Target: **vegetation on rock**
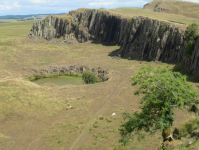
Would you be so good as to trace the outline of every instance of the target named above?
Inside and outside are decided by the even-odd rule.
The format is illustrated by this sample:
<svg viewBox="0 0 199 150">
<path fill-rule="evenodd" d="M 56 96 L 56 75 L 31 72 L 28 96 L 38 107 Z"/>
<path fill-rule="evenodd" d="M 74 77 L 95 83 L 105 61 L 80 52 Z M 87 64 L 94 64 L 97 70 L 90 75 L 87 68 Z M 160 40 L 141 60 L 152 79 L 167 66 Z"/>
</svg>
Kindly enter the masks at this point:
<svg viewBox="0 0 199 150">
<path fill-rule="evenodd" d="M 186 52 L 187 55 L 191 55 L 193 51 L 195 46 L 195 42 L 198 36 L 199 27 L 198 24 L 194 23 L 193 23 L 189 25 L 186 30 L 185 33 L 187 39 Z"/>
<path fill-rule="evenodd" d="M 162 23 L 161 27 L 161 31 L 164 32 L 166 31 L 167 27 L 166 23 Z"/>
<path fill-rule="evenodd" d="M 122 137 L 120 141 L 125 145 L 129 142 L 128 141 L 134 137 L 133 133 L 138 135 L 138 139 L 144 138 L 144 135 L 142 131 L 149 132 L 153 134 L 159 129 L 165 131 L 172 125 L 174 120 L 173 115 L 174 117 L 174 111 L 173 113 L 174 108 L 179 108 L 181 109 L 186 107 L 184 106 L 190 106 L 194 105 L 199 102 L 194 98 L 198 97 L 192 87 L 192 85 L 187 82 L 186 77 L 182 75 L 178 72 L 172 72 L 168 67 L 164 68 L 155 69 L 151 67 L 144 67 L 131 79 L 135 82 L 131 85 L 140 85 L 138 90 L 134 94 L 136 95 L 141 94 L 145 95 L 140 99 L 141 108 L 141 112 L 135 112 L 132 117 L 129 113 L 124 113 L 124 119 L 128 119 L 128 122 L 122 123 L 119 129 Z"/>
</svg>

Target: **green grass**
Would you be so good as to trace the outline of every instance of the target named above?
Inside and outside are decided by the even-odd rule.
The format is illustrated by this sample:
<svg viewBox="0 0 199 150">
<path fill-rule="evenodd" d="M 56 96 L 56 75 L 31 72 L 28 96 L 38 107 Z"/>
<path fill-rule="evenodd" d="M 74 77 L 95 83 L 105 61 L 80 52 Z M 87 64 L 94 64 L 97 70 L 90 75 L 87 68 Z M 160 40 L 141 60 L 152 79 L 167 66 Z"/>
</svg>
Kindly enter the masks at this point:
<svg viewBox="0 0 199 150">
<path fill-rule="evenodd" d="M 4 22 L 8 23 L 13 22 L 17 22 L 18 19 L 0 19 L 0 22 Z"/>
<path fill-rule="evenodd" d="M 21 22 L 5 23 L 1 23 L 0 26 L 0 39 L 11 38 L 15 38 L 22 37 L 27 34 L 28 34 L 31 28 L 32 28 L 32 24 L 37 21 L 27 21 L 25 22 Z"/>
<path fill-rule="evenodd" d="M 192 23 L 198 23 L 199 25 L 199 20 L 195 18 L 190 17 L 185 15 L 185 16 L 181 14 L 176 14 L 160 12 L 152 12 L 151 9 L 145 9 L 134 7 L 120 7 L 122 8 L 111 9 L 109 10 L 113 13 L 116 13 L 122 15 L 127 18 L 132 18 L 134 16 L 139 16 L 148 17 L 154 19 L 156 19 L 168 22 L 173 21 L 177 24 L 176 22 L 180 22 L 185 24 L 185 26 L 187 26 Z M 188 9 L 187 12 L 189 12 Z M 183 25 L 179 24 L 180 25 L 182 26 Z"/>
</svg>

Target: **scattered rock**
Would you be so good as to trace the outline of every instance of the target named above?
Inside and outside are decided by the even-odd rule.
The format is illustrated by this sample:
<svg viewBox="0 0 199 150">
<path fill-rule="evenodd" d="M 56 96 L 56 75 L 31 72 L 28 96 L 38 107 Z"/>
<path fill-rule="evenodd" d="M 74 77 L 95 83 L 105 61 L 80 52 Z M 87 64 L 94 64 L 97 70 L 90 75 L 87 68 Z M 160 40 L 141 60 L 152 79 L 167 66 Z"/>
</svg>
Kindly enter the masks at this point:
<svg viewBox="0 0 199 150">
<path fill-rule="evenodd" d="M 71 40 L 57 41 L 59 40 L 52 40 L 46 43 L 43 44 L 51 44 L 64 45 L 72 45 L 77 44 Z"/>
<path fill-rule="evenodd" d="M 83 72 L 89 70 L 95 73 L 96 73 L 97 76 L 103 81 L 107 81 L 109 78 L 108 73 L 109 75 L 109 70 L 102 69 L 101 67 L 88 67 L 84 65 L 75 65 L 71 66 L 47 66 L 42 68 L 36 69 L 28 69 L 31 71 L 32 75 L 32 76 L 39 75 L 51 75 L 68 74 L 78 74 L 76 75 L 81 74 L 83 74 Z M 22 68 L 25 70 L 26 70 L 26 68 Z"/>
</svg>

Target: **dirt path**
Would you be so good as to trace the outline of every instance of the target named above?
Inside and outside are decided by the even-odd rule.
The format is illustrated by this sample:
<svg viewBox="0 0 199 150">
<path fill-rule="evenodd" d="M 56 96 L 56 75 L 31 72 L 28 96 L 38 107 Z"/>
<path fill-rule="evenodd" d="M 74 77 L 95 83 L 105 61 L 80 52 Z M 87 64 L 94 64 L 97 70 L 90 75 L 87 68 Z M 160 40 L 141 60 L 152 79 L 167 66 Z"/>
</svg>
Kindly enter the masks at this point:
<svg viewBox="0 0 199 150">
<path fill-rule="evenodd" d="M 117 97 L 121 90 L 122 84 L 126 84 L 124 83 L 129 82 L 129 77 L 127 77 L 125 78 L 117 85 L 117 89 L 107 101 L 102 108 L 97 111 L 88 122 L 85 127 L 83 131 L 76 139 L 72 144 L 69 150 L 76 150 L 82 145 L 79 142 L 80 140 L 82 144 L 83 143 L 85 143 L 81 141 L 86 141 L 88 139 L 86 138 L 88 133 L 89 127 L 93 119 L 95 118 L 104 112 L 109 106 L 114 104 L 114 99 Z"/>
</svg>

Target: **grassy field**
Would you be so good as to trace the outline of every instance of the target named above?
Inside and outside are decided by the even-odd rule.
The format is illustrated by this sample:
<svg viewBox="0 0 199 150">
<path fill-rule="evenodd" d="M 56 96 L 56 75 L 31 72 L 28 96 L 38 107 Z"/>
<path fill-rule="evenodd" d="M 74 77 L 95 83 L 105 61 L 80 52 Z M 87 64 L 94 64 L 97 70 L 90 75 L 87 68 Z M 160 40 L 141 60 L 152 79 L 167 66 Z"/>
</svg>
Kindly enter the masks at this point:
<svg viewBox="0 0 199 150">
<path fill-rule="evenodd" d="M 7 22 L 5 23 L 17 22 L 18 19 L 0 19 L 0 22 Z"/>
<path fill-rule="evenodd" d="M 130 7 L 126 8 L 122 8 L 110 9 L 109 11 L 113 12 L 114 13 L 120 14 L 126 17 L 131 18 L 134 16 L 139 16 L 148 17 L 154 19 L 162 20 L 163 21 L 170 22 L 174 21 L 174 23 L 178 24 L 177 22 L 183 23 L 180 25 L 182 26 L 186 26 L 192 23 L 198 23 L 199 25 L 199 20 L 195 18 L 192 18 L 188 17 L 178 14 L 170 14 L 162 12 L 153 12 L 147 9 L 137 8 L 136 9 L 132 7 L 133 8 Z"/>
<path fill-rule="evenodd" d="M 128 17 L 139 16 L 149 17 L 149 18 L 161 20 L 170 22 L 171 21 L 177 24 L 179 24 L 176 22 L 180 22 L 182 25 L 186 26 L 192 23 L 199 23 L 199 19 L 198 21 L 199 15 L 198 13 L 199 3 L 187 2 L 183 1 L 171 0 L 154 0 L 150 2 L 150 4 L 146 9 L 133 7 L 126 7 L 122 8 L 110 9 L 111 12 L 121 14 Z M 154 12 L 152 11 L 155 7 L 156 4 L 160 4 L 157 6 L 161 8 L 167 9 L 170 11 L 168 12 Z"/>
<path fill-rule="evenodd" d="M 28 34 L 34 22 L 37 22 L 35 21 L 28 21 L 24 22 L 20 22 L 6 23 L 1 23 L 0 26 L 0 39 L 4 40 L 3 39 L 11 38 L 14 39 L 12 38 L 22 37 L 27 34 Z"/>
<path fill-rule="evenodd" d="M 161 132 L 151 137 L 147 135 L 146 139 L 140 142 L 136 140 L 132 141 L 127 147 L 122 147 L 118 142 L 120 138 L 118 128 L 122 120 L 122 113 L 126 111 L 132 113 L 140 110 L 139 105 L 140 96 L 134 96 L 134 90 L 138 87 L 132 87 L 130 77 L 143 66 L 149 65 L 149 62 L 142 62 L 134 60 L 120 59 L 115 59 L 109 55 L 117 55 L 119 46 L 106 46 L 99 44 L 90 44 L 86 43 L 73 45 L 48 45 L 42 44 L 46 41 L 35 41 L 33 42 L 28 39 L 20 38 L 28 33 L 34 21 L 30 22 L 21 22 L 4 24 L 0 24 L 0 118 L 0 149 L 5 150 L 36 150 L 40 149 L 45 150 L 78 150 L 82 149 L 87 150 L 128 150 L 132 149 L 153 150 L 157 148 L 162 141 Z M 84 85 L 78 86 L 72 85 L 60 87 L 55 85 L 47 85 L 41 86 L 24 79 L 32 74 L 30 69 L 37 69 L 52 65 L 50 66 L 73 65 L 83 65 L 95 67 L 100 67 L 110 70 L 110 79 L 106 82 L 89 85 Z M 174 127 L 188 120 L 195 115 L 182 110 L 175 110 L 175 118 Z M 169 64 L 150 62 L 155 67 L 163 67 Z M 198 83 L 192 83 L 198 92 Z M 112 117 L 111 113 L 116 113 L 116 116 Z M 73 106 L 70 110 L 68 106 Z M 174 65 L 168 65 L 172 68 Z"/>
</svg>

